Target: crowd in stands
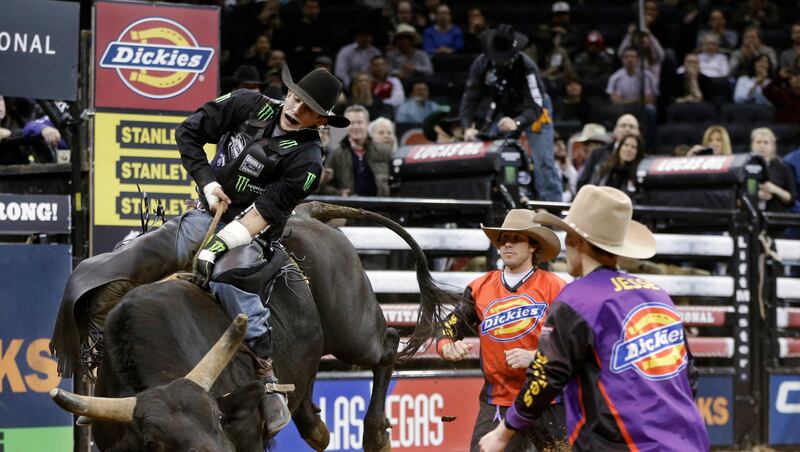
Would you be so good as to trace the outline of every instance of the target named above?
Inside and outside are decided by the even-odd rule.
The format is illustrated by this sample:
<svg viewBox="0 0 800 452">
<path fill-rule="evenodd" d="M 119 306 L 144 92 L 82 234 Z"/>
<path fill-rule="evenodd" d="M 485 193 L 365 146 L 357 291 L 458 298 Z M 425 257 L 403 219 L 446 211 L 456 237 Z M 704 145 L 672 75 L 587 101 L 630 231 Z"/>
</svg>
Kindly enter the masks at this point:
<svg viewBox="0 0 800 452">
<path fill-rule="evenodd" d="M 645 154 L 695 155 L 710 147 L 714 154 L 756 152 L 755 136 L 767 136 L 774 150 L 767 159 L 779 161 L 800 145 L 800 7 L 772 0 L 645 0 L 643 29 L 637 28 L 638 2 L 628 0 L 531 2 L 522 0 L 458 2 L 442 0 L 264 0 L 195 0 L 222 6 L 221 92 L 247 87 L 279 99 L 287 93 L 279 74 L 285 62 L 298 77 L 317 67 L 326 67 L 344 82 L 345 92 L 336 108 L 358 118 L 341 143 L 330 143 L 325 193 L 383 194 L 385 168 L 376 169 L 370 157 L 377 154 L 386 165 L 400 133 L 418 126 L 432 142 L 462 138 L 460 128 L 441 111 L 458 110 L 471 64 L 484 49 L 481 34 L 502 24 L 510 24 L 527 38 L 523 53 L 535 62 L 553 106 L 548 112 L 555 125 L 554 153 L 564 182 L 564 200 L 568 200 L 583 183 L 604 183 L 633 190 L 634 166 Z M 770 204 L 775 210 L 800 210 L 794 203 L 795 186 L 787 187 L 782 180 L 775 182 L 793 198 L 770 194 L 788 202 Z M 15 136 L 25 129 L 25 122 L 10 127 L 0 111 L 0 141 L 10 130 Z M 36 129 L 48 142 L 57 143 L 49 128 Z M 369 185 L 360 179 L 360 171 L 377 179 Z M 337 174 L 346 162 L 351 165 L 348 174 Z M 336 154 L 340 150 L 348 150 L 346 158 Z"/>
</svg>

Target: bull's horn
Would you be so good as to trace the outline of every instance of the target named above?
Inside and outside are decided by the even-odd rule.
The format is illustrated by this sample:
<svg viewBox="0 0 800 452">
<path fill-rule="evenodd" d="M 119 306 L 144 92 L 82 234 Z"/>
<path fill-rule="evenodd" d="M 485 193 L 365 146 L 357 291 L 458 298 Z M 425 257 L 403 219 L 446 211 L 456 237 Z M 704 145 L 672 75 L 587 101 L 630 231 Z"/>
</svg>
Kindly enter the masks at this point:
<svg viewBox="0 0 800 452">
<path fill-rule="evenodd" d="M 49 392 L 51 397 L 60 407 L 72 413 L 98 420 L 124 422 L 132 422 L 136 403 L 136 397 L 116 398 L 109 398 L 86 396 L 74 394 L 68 391 L 55 388 Z"/>
<path fill-rule="evenodd" d="M 212 348 L 192 370 L 184 377 L 209 391 L 219 375 L 231 359 L 236 352 L 244 337 L 246 331 L 247 321 L 247 316 L 243 314 L 239 314 L 234 320 L 222 336 Z"/>
</svg>

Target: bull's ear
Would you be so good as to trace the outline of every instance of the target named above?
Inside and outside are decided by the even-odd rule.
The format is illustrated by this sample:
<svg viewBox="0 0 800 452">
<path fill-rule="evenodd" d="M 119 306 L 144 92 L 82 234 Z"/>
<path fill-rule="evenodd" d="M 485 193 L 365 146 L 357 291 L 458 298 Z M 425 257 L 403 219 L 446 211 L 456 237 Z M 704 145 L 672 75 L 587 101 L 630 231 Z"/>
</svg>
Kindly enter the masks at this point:
<svg viewBox="0 0 800 452">
<path fill-rule="evenodd" d="M 252 412 L 260 405 L 265 393 L 265 389 L 262 382 L 254 381 L 238 388 L 232 392 L 224 396 L 217 399 L 218 405 L 223 414 L 223 421 L 228 422 L 245 418 L 252 415 Z"/>
</svg>

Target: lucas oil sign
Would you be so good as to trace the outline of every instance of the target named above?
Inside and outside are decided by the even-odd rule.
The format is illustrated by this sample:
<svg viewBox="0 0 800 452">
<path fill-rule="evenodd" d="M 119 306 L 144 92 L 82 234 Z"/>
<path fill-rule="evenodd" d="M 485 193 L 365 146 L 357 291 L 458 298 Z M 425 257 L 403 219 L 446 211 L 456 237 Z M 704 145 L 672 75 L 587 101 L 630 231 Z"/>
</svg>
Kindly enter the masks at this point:
<svg viewBox="0 0 800 452">
<path fill-rule="evenodd" d="M 218 80 L 219 17 L 218 8 L 205 8 L 110 2 L 96 2 L 96 39 L 95 49 L 96 73 L 96 107 L 101 108 L 143 109 L 165 111 L 192 111 L 200 104 L 217 96 Z"/>
<path fill-rule="evenodd" d="M 111 250 L 115 244 L 127 236 L 140 230 L 142 212 L 155 212 L 157 206 L 162 205 L 166 219 L 180 215 L 186 211 L 188 201 L 196 197 L 191 177 L 182 166 L 175 138 L 175 129 L 184 116 L 160 116 L 129 114 L 98 113 L 95 118 L 95 142 L 93 184 L 93 219 L 92 250 L 94 254 Z M 213 146 L 208 146 L 209 156 L 213 155 Z M 144 200 L 143 193 L 147 193 L 147 205 Z"/>
<path fill-rule="evenodd" d="M 478 409 L 478 394 L 483 384 L 483 377 L 443 377 L 439 378 L 398 378 L 391 381 L 386 399 L 385 413 L 390 425 L 391 450 L 404 451 L 468 451 L 471 435 Z M 314 402 L 321 410 L 320 415 L 331 434 L 328 451 L 363 450 L 364 417 L 370 401 L 371 378 L 326 379 L 321 375 L 316 381 L 314 389 Z M 276 438 L 274 449 L 280 451 L 309 451 L 313 450 L 301 439 L 295 427 L 287 427 Z"/>
</svg>

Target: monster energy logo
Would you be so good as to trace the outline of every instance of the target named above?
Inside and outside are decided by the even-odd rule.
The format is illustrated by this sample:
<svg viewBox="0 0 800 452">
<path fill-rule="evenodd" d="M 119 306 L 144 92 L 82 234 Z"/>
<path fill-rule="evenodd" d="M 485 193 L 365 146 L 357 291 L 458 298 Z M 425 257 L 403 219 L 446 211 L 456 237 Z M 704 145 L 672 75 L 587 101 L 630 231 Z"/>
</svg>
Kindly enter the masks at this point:
<svg viewBox="0 0 800 452">
<path fill-rule="evenodd" d="M 295 146 L 299 145 L 298 144 L 296 140 L 280 140 L 278 143 L 280 147 L 285 148 L 289 148 Z"/>
<path fill-rule="evenodd" d="M 316 177 L 316 174 L 309 172 L 307 172 L 307 176 L 303 188 L 304 191 L 308 191 L 312 185 L 312 184 Z"/>
<path fill-rule="evenodd" d="M 218 240 L 211 244 L 212 245 L 208 248 L 208 252 L 209 251 L 216 254 L 225 251 L 227 247 L 224 242 L 220 241 L 222 240 Z"/>
<path fill-rule="evenodd" d="M 214 102 L 216 103 L 220 103 L 224 101 L 230 97 L 232 93 L 228 93 L 217 98 Z"/>
<path fill-rule="evenodd" d="M 241 192 L 245 190 L 249 182 L 249 178 L 245 176 L 239 175 L 237 179 L 236 185 L 235 187 L 237 192 Z"/>
<path fill-rule="evenodd" d="M 267 120 L 272 117 L 274 113 L 273 109 L 269 103 L 266 103 L 259 111 L 256 116 L 258 120 L 262 121 Z"/>
</svg>

